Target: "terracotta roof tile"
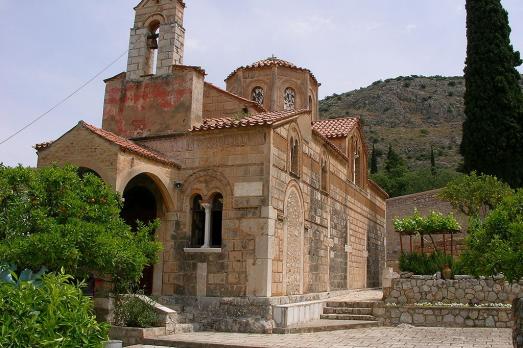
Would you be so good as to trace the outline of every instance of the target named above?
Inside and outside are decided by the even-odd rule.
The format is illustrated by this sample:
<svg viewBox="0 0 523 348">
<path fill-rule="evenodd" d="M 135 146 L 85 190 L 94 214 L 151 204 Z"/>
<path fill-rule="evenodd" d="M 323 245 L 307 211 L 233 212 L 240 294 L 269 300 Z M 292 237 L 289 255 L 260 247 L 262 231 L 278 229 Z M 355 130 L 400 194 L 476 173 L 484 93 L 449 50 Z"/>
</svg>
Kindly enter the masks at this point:
<svg viewBox="0 0 523 348">
<path fill-rule="evenodd" d="M 228 95 L 251 105 L 255 107 L 258 111 L 259 112 L 267 112 L 267 110 L 261 105 L 254 101 L 252 101 L 225 90 L 213 84 L 208 82 L 204 82 L 206 86 L 207 85 L 219 91 Z"/>
<path fill-rule="evenodd" d="M 249 65 L 240 67 L 236 69 L 225 79 L 226 81 L 239 71 L 241 70 L 245 70 L 257 68 L 276 66 L 280 66 L 307 72 L 311 75 L 315 82 L 318 83 L 316 78 L 309 69 L 299 67 L 292 63 L 278 58 L 273 56 L 266 59 L 261 60 Z"/>
<path fill-rule="evenodd" d="M 190 131 L 201 131 L 218 129 L 235 128 L 256 126 L 269 125 L 303 113 L 310 112 L 310 110 L 304 109 L 300 110 L 296 110 L 275 112 L 269 112 L 257 114 L 245 117 L 241 119 L 236 119 L 231 117 L 213 118 L 205 119 L 201 125 L 193 127 Z"/>
<path fill-rule="evenodd" d="M 359 122 L 359 118 L 354 117 L 350 118 L 343 118 L 323 120 L 313 122 L 313 129 L 316 130 L 323 135 L 328 138 L 345 137 L 354 129 Z"/>
<path fill-rule="evenodd" d="M 179 165 L 158 152 L 154 151 L 125 138 L 119 136 L 111 132 L 98 128 L 83 121 L 80 121 L 78 125 L 86 129 L 108 141 L 117 145 L 124 151 L 130 152 L 140 156 L 146 158 L 168 165 L 179 167 Z M 38 151 L 44 150 L 50 147 L 53 143 L 52 141 L 35 145 L 34 148 Z"/>
<path fill-rule="evenodd" d="M 158 162 L 179 167 L 179 165 L 158 152 L 154 151 L 125 138 L 119 136 L 111 132 L 98 128 L 83 121 L 80 121 L 80 125 L 97 135 L 121 147 L 121 149 Z"/>
</svg>

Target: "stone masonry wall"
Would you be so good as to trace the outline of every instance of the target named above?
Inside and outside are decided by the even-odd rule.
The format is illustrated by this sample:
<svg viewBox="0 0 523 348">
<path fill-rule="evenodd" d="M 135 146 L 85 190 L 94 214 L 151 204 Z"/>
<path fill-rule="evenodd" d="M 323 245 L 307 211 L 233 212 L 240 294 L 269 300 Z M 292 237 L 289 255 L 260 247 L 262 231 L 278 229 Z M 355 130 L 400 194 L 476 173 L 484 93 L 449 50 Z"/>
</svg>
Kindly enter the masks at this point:
<svg viewBox="0 0 523 348">
<path fill-rule="evenodd" d="M 402 217 L 413 214 L 415 208 L 422 214 L 428 214 L 432 211 L 436 211 L 445 214 L 452 212 L 460 223 L 464 232 L 467 228 L 467 217 L 452 208 L 449 203 L 441 200 L 438 197 L 439 190 L 433 190 L 415 194 L 392 198 L 387 200 L 387 212 L 386 233 L 387 247 L 387 266 L 392 267 L 397 273 L 399 270 L 399 260 L 401 252 L 400 239 L 399 234 L 395 232 L 393 225 L 393 220 L 398 217 Z M 445 247 L 443 241 L 443 236 L 434 236 L 438 249 L 442 250 L 446 249 L 450 254 L 450 236 L 445 236 Z M 460 251 L 463 247 L 463 241 L 465 234 L 454 235 L 454 255 L 459 255 Z M 421 247 L 421 242 L 419 237 L 413 237 L 413 251 L 420 251 Z M 424 250 L 428 252 L 433 250 L 432 243 L 429 237 L 425 236 Z M 410 250 L 409 237 L 403 237 L 403 248 L 405 251 Z"/>
<path fill-rule="evenodd" d="M 428 307 L 410 306 L 403 306 L 399 307 L 385 307 L 384 314 L 380 319 L 380 324 L 388 326 L 395 326 L 401 324 L 410 324 L 416 326 L 439 327 L 483 327 L 510 328 L 512 325 L 511 312 L 511 308 L 477 308 L 471 307 L 455 308 L 432 306 Z"/>
<path fill-rule="evenodd" d="M 246 114 L 255 114 L 260 111 L 251 103 L 246 100 L 239 98 L 208 83 L 204 83 L 203 113 L 203 118 L 232 117 L 240 117 Z"/>
<path fill-rule="evenodd" d="M 289 183 L 297 181 L 302 192 L 305 211 L 304 252 L 304 280 L 303 289 L 304 293 L 352 288 L 360 288 L 379 285 L 382 267 L 379 263 L 384 263 L 384 202 L 383 198 L 355 186 L 349 180 L 348 167 L 343 159 L 339 158 L 334 152 L 329 151 L 329 168 L 328 189 L 326 193 L 320 187 L 320 155 L 325 148 L 320 139 L 313 136 L 310 140 L 302 142 L 301 167 L 299 178 L 290 174 L 288 167 L 288 140 L 291 124 L 275 129 L 272 142 L 271 203 L 282 219 L 276 223 L 272 275 L 272 284 L 273 296 L 281 296 L 286 294 L 285 289 L 284 259 L 285 255 L 285 196 Z M 368 261 L 369 247 L 372 248 L 373 259 Z"/>
<path fill-rule="evenodd" d="M 264 167 L 266 144 L 264 130 L 227 130 L 219 134 L 205 132 L 172 138 L 146 140 L 143 144 L 163 153 L 170 154 L 183 168 L 172 180 L 183 184 L 181 189 L 176 191 L 176 202 L 175 212 L 178 217 L 174 228 L 171 232 L 170 243 L 174 246 L 164 258 L 163 293 L 167 295 L 228 297 L 254 295 L 263 283 L 264 274 L 253 269 L 257 263 L 257 250 L 264 247 L 264 234 L 268 229 L 268 220 L 262 216 L 262 209 L 266 204 L 263 196 L 264 180 L 266 173 Z M 194 194 L 201 194 L 204 200 L 209 200 L 216 191 L 224 196 L 224 206 L 222 228 L 222 244 L 220 252 L 214 253 L 185 252 L 185 248 L 191 247 L 191 228 L 190 201 Z"/>
<path fill-rule="evenodd" d="M 520 296 L 513 301 L 512 312 L 514 320 L 513 331 L 513 340 L 515 348 L 523 348 L 523 296 Z"/>
<path fill-rule="evenodd" d="M 391 288 L 384 288 L 384 302 L 403 305 L 424 302 L 442 302 L 461 303 L 466 304 L 470 302 L 475 302 L 483 304 L 492 303 L 502 303 L 511 304 L 515 297 L 523 295 L 523 282 L 510 284 L 503 278 L 496 279 L 492 278 L 480 279 L 476 279 L 472 278 L 455 280 L 431 279 L 431 277 L 419 276 L 413 276 L 412 278 L 404 279 L 393 279 Z"/>
</svg>

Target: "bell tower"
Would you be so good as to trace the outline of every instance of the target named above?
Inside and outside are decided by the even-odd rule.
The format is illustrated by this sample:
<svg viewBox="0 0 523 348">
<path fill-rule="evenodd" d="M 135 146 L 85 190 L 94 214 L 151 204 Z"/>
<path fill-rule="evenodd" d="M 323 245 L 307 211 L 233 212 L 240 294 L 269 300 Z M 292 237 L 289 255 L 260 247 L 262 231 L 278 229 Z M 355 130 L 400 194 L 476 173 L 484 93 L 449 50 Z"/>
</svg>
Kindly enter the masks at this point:
<svg viewBox="0 0 523 348">
<path fill-rule="evenodd" d="M 129 52 L 126 78 L 129 80 L 138 80 L 151 75 L 163 75 L 171 73 L 173 65 L 183 65 L 185 30 L 183 26 L 183 21 L 185 6 L 184 0 L 143 0 L 134 8 L 135 12 L 135 19 L 134 26 L 131 30 L 129 48 Z"/>
</svg>

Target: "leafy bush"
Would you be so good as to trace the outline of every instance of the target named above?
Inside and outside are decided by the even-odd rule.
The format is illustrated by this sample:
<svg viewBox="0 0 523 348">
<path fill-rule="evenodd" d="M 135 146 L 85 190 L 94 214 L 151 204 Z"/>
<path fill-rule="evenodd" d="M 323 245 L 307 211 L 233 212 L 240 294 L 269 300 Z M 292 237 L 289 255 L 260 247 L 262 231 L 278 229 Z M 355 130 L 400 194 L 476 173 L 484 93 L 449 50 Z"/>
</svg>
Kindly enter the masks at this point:
<svg viewBox="0 0 523 348">
<path fill-rule="evenodd" d="M 484 221 L 473 219 L 466 241 L 467 248 L 462 255 L 463 269 L 468 273 L 478 276 L 488 276 L 503 273 L 511 282 L 523 278 L 523 189 L 519 189 L 514 195 L 507 195 L 486 217 Z"/>
<path fill-rule="evenodd" d="M 413 215 L 402 218 L 395 218 L 392 222 L 397 233 L 412 234 L 428 234 L 445 231 L 450 232 L 457 232 L 461 230 L 461 227 L 455 218 L 452 213 L 445 215 L 438 212 L 432 211 L 428 216 L 424 217 L 419 214 L 416 209 Z"/>
<path fill-rule="evenodd" d="M 144 295 L 126 295 L 124 296 L 120 296 L 117 300 L 115 311 L 115 324 L 119 326 L 145 328 L 158 326 L 159 317 L 153 305 L 153 301 Z"/>
<path fill-rule="evenodd" d="M 37 286 L 30 282 L 20 281 L 14 276 L 19 285 L 8 282 L 0 282 L 0 347 L 101 347 L 101 343 L 108 339 L 108 324 L 101 324 L 97 322 L 92 312 L 92 302 L 90 298 L 83 296 L 80 286 L 72 285 L 72 277 L 64 274 L 65 273 L 45 275 L 42 279 L 41 285 Z"/>
<path fill-rule="evenodd" d="M 0 165 L 0 254 L 3 260 L 16 264 L 22 268 L 39 269 L 45 265 L 52 271 L 59 271 L 63 267 L 67 273 L 78 279 L 86 278 L 89 274 L 94 272 L 111 275 L 121 291 L 140 279 L 144 266 L 153 264 L 161 247 L 159 243 L 153 240 L 152 233 L 158 224 L 141 225 L 137 233 L 133 233 L 128 225 L 120 218 L 121 200 L 117 193 L 94 175 L 88 174 L 80 178 L 75 167 L 52 167 L 36 170 L 22 167 L 8 168 Z"/>
<path fill-rule="evenodd" d="M 448 183 L 440 193 L 440 197 L 450 203 L 454 209 L 460 210 L 461 212 L 470 217 L 484 217 L 488 211 L 493 209 L 507 196 L 511 196 L 513 192 L 509 185 L 504 183 L 493 176 L 485 175 L 478 175 L 475 171 L 470 174 L 458 177 Z"/>
<path fill-rule="evenodd" d="M 453 268 L 453 260 L 452 256 L 448 255 L 439 252 L 435 252 L 429 255 L 418 253 L 403 253 L 400 257 L 400 270 L 406 272 L 411 272 L 415 274 L 422 275 L 432 275 L 438 272 L 442 271 L 445 265 L 449 265 L 449 267 Z"/>
</svg>

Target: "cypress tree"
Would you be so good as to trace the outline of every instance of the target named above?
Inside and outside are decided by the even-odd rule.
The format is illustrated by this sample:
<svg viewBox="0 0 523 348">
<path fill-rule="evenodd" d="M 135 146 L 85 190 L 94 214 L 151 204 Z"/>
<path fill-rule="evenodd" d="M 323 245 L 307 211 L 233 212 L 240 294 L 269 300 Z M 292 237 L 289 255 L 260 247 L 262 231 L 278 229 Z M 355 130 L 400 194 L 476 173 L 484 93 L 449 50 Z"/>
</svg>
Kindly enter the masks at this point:
<svg viewBox="0 0 523 348">
<path fill-rule="evenodd" d="M 431 147 L 431 173 L 434 177 L 436 174 L 436 165 L 435 160 L 434 149 L 432 145 Z"/>
<path fill-rule="evenodd" d="M 518 83 L 520 76 L 516 69 L 522 62 L 519 52 L 515 52 L 510 42 L 510 29 L 508 19 L 508 13 L 503 9 L 500 0 L 466 0 L 467 18 L 467 38 L 468 42 L 465 75 L 466 90 L 465 95 L 465 111 L 466 119 L 463 125 L 463 138 L 460 151 L 464 158 L 464 168 L 466 172 L 475 170 L 481 173 L 494 175 L 515 187 L 523 186 L 523 95 Z"/>
<path fill-rule="evenodd" d="M 407 170 L 406 169 L 404 160 L 394 151 L 391 145 L 389 145 L 389 147 L 387 155 L 385 162 L 385 171 L 390 174 L 395 174 L 402 173 Z"/>
<path fill-rule="evenodd" d="M 371 161 L 370 170 L 371 174 L 375 174 L 378 172 L 378 168 L 377 157 L 375 149 L 375 145 L 373 144 L 372 152 L 371 157 Z"/>
</svg>

